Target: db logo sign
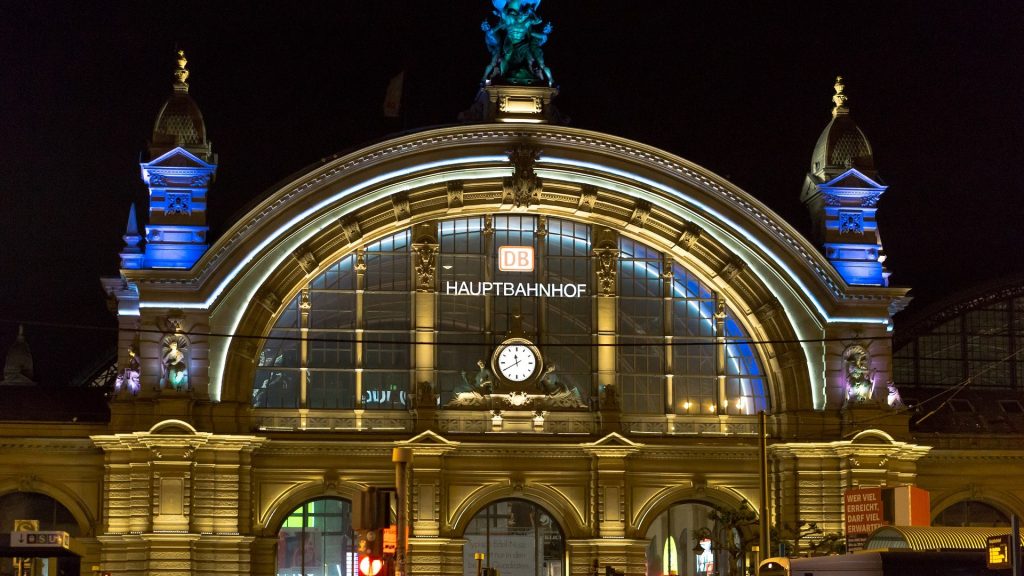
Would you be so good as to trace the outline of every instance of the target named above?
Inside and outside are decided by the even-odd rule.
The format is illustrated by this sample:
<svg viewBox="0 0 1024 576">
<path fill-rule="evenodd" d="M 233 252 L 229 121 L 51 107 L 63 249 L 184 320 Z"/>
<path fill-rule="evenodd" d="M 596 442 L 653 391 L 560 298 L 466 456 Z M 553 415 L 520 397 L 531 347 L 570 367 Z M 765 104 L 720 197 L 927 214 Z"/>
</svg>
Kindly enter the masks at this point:
<svg viewBox="0 0 1024 576">
<path fill-rule="evenodd" d="M 532 272 L 534 269 L 534 251 L 533 247 L 527 246 L 502 246 L 498 248 L 499 264 L 499 271 L 525 272 Z"/>
</svg>

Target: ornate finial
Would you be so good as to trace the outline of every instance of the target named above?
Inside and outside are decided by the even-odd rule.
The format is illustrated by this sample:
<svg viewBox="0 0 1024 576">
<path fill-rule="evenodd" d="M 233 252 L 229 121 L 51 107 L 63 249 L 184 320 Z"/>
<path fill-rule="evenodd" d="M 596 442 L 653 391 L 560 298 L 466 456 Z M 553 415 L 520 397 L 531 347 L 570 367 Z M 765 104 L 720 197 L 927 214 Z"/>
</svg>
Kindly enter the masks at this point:
<svg viewBox="0 0 1024 576">
<path fill-rule="evenodd" d="M 846 114 L 850 111 L 846 104 L 848 99 L 848 98 L 844 93 L 845 85 L 841 76 L 837 76 L 834 86 L 834 89 L 836 93 L 832 98 L 834 105 L 832 112 L 833 117 L 834 117 L 840 114 Z"/>
<path fill-rule="evenodd" d="M 186 91 L 188 90 L 187 80 L 190 73 L 186 68 L 187 62 L 188 62 L 183 50 L 178 50 L 177 64 L 178 68 L 174 71 L 174 74 L 176 81 L 174 86 L 176 90 L 180 89 Z"/>
</svg>

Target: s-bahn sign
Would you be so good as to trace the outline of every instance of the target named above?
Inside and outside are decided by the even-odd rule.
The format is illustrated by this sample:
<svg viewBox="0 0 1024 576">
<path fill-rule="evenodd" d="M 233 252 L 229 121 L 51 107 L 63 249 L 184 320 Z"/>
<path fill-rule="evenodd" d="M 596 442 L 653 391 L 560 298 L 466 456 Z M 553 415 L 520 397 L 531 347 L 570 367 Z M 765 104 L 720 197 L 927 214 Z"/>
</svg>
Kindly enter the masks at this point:
<svg viewBox="0 0 1024 576">
<path fill-rule="evenodd" d="M 70 538 L 68 532 L 58 531 L 21 531 L 10 533 L 10 546 L 13 548 L 50 548 L 55 547 L 66 548 L 70 548 Z"/>
</svg>

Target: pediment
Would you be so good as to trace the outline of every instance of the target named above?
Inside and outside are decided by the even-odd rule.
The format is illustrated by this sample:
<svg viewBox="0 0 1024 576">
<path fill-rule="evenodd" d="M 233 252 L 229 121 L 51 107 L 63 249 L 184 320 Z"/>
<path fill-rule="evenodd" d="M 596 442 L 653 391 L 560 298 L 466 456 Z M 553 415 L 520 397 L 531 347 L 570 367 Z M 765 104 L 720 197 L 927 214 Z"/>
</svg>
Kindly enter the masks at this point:
<svg viewBox="0 0 1024 576">
<path fill-rule="evenodd" d="M 426 430 L 403 443 L 409 447 L 426 447 L 437 446 L 456 447 L 460 443 L 451 441 L 436 433 L 430 430 Z"/>
<path fill-rule="evenodd" d="M 612 432 L 604 437 L 592 443 L 588 443 L 583 446 L 590 448 L 617 448 L 638 449 L 644 445 L 636 442 L 635 442 L 615 432 Z"/>
<path fill-rule="evenodd" d="M 859 189 L 884 190 L 888 187 L 869 177 L 855 168 L 851 168 L 828 181 L 824 182 L 819 186 L 822 188 L 836 188 Z"/>
<path fill-rule="evenodd" d="M 180 146 L 169 151 L 147 163 L 142 164 L 143 168 L 190 168 L 213 169 L 215 166 L 204 161 Z"/>
</svg>

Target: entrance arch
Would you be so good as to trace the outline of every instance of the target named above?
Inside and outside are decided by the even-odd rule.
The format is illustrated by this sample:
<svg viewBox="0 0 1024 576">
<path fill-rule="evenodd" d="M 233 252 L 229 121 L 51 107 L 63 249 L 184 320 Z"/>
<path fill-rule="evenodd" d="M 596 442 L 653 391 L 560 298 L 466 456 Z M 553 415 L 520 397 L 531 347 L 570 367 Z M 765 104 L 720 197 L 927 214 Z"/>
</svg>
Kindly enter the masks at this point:
<svg viewBox="0 0 1024 576">
<path fill-rule="evenodd" d="M 354 574 L 356 569 L 356 558 L 352 526 L 352 506 L 350 501 L 339 498 L 324 497 L 309 500 L 294 509 L 284 520 L 277 532 L 278 541 L 276 549 L 276 576 L 329 576 Z"/>
<path fill-rule="evenodd" d="M 74 538 L 83 534 L 80 528 L 80 523 L 71 510 L 64 505 L 58 500 L 46 494 L 34 492 L 12 492 L 0 495 L 0 524 L 4 531 L 10 531 L 16 519 L 33 519 L 39 521 L 39 529 L 46 531 L 64 531 Z"/>
<path fill-rule="evenodd" d="M 480 562 L 483 567 L 495 568 L 504 576 L 568 576 L 565 535 L 557 520 L 541 506 L 528 500 L 512 498 L 492 502 L 480 510 L 469 520 L 463 535 L 466 541 L 463 554 L 464 574 L 475 574 L 477 570 L 477 554 L 485 554 Z"/>
<path fill-rule="evenodd" d="M 746 559 L 746 547 L 742 528 L 757 521 L 754 512 L 745 506 L 726 511 L 707 502 L 690 500 L 678 502 L 670 506 L 653 519 L 643 537 L 649 542 L 646 551 L 647 576 L 677 576 L 682 574 L 697 576 L 740 576 L 744 574 Z"/>
</svg>

